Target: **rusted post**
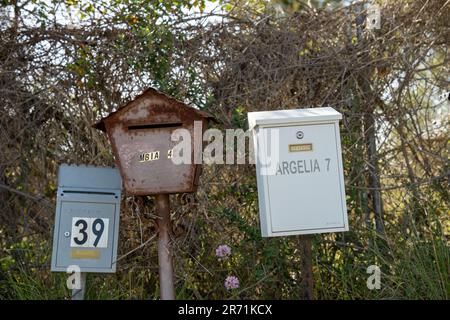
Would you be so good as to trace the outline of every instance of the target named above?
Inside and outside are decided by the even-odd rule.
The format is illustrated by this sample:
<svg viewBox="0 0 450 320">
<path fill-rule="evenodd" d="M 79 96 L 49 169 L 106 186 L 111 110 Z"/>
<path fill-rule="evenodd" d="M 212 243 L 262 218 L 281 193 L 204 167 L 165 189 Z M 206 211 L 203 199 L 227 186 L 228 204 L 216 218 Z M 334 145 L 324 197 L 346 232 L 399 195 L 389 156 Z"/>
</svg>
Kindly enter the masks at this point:
<svg viewBox="0 0 450 320">
<path fill-rule="evenodd" d="M 313 285 L 312 262 L 312 246 L 311 235 L 301 235 L 299 243 L 300 248 L 301 264 L 301 272 L 300 295 L 301 299 L 306 300 L 313 300 Z"/>
<path fill-rule="evenodd" d="M 170 215 L 170 209 L 169 194 L 158 194 L 160 195 L 155 195 L 157 222 L 158 236 L 159 234 L 158 245 L 158 258 L 159 266 L 160 288 L 160 298 L 163 300 L 175 300 L 174 287 L 174 281 L 173 270 L 172 253 L 170 241 L 171 224 Z"/>
</svg>

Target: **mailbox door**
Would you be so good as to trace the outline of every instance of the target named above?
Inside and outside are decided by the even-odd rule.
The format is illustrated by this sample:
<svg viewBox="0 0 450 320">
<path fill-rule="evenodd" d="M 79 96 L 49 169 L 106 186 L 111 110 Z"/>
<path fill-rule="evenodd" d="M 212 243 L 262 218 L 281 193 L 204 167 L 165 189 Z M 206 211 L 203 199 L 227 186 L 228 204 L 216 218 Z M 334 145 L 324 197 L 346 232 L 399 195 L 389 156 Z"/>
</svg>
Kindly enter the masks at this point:
<svg viewBox="0 0 450 320">
<path fill-rule="evenodd" d="M 111 139 L 119 159 L 119 163 L 125 187 L 128 193 L 134 195 L 147 195 L 165 193 L 170 193 L 191 192 L 195 190 L 195 170 L 196 166 L 193 164 L 179 164 L 175 165 L 172 160 L 172 154 L 174 147 L 180 142 L 172 141 L 171 136 L 173 131 L 179 128 L 188 129 L 193 137 L 193 124 L 182 127 L 180 123 L 173 122 L 174 126 L 164 127 L 154 127 L 148 128 L 137 126 L 127 126 L 131 129 L 118 125 L 111 129 Z M 194 152 L 192 147 L 186 151 Z"/>
<path fill-rule="evenodd" d="M 347 227 L 346 211 L 344 197 L 341 156 L 338 126 L 334 122 L 324 124 L 313 124 L 293 126 L 277 127 L 279 136 L 279 156 L 275 174 L 265 175 L 267 189 L 266 194 L 268 200 L 266 204 L 269 213 L 268 217 L 272 235 L 317 233 L 335 231 L 345 231 Z M 272 130 L 275 128 L 265 128 L 262 130 Z M 263 149 L 268 149 L 266 144 Z M 263 140 L 267 144 L 267 140 Z"/>
<path fill-rule="evenodd" d="M 117 246 L 117 240 L 118 214 L 119 210 L 116 195 L 100 194 L 79 193 L 78 192 L 60 194 L 58 204 L 59 218 L 56 222 L 55 229 L 56 253 L 54 271 L 62 271 L 70 265 L 78 265 L 82 272 L 114 272 Z"/>
</svg>

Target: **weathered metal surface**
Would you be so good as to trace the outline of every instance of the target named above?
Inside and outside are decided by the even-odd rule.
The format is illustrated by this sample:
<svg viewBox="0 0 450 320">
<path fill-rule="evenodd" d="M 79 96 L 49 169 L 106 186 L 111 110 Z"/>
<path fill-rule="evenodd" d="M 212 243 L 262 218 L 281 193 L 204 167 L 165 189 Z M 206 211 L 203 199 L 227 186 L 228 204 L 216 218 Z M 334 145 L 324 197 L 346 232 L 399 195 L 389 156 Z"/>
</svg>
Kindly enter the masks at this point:
<svg viewBox="0 0 450 320">
<path fill-rule="evenodd" d="M 156 211 L 157 218 L 156 221 L 158 232 L 158 260 L 159 266 L 160 288 L 160 296 L 161 300 L 174 300 L 175 298 L 174 284 L 172 248 L 170 241 L 171 226 L 170 213 L 170 208 L 169 195 L 167 194 L 155 195 Z"/>
<path fill-rule="evenodd" d="M 204 131 L 209 117 L 206 113 L 190 107 L 153 89 L 148 89 L 141 95 L 94 125 L 97 129 L 106 130 L 114 152 L 116 163 L 120 170 L 127 194 L 134 195 L 145 195 L 192 192 L 196 190 L 198 178 L 200 171 L 200 165 L 193 164 L 195 150 L 194 145 L 194 121 L 200 121 Z M 172 132 L 180 128 L 188 129 L 191 135 L 191 148 L 192 164 L 174 164 L 169 153 L 178 142 L 171 141 Z"/>
<path fill-rule="evenodd" d="M 313 300 L 313 286 L 314 282 L 313 282 L 312 259 L 312 235 L 301 235 L 299 245 L 300 243 L 301 268 L 300 266 L 301 273 L 300 294 L 301 300 Z"/>
</svg>

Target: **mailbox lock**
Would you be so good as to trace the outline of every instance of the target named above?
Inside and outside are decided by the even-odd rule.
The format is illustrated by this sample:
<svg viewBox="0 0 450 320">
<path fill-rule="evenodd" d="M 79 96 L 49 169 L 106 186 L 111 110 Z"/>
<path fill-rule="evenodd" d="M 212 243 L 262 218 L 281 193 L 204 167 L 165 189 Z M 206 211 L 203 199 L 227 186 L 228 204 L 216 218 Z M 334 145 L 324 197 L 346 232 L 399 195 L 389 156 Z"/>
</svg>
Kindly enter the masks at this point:
<svg viewBox="0 0 450 320">
<path fill-rule="evenodd" d="M 70 235 L 70 232 L 66 231 L 65 233 L 64 231 L 64 236 L 67 237 L 71 236 Z"/>
<path fill-rule="evenodd" d="M 304 135 L 302 131 L 297 131 L 296 135 L 297 139 L 302 139 Z"/>
</svg>

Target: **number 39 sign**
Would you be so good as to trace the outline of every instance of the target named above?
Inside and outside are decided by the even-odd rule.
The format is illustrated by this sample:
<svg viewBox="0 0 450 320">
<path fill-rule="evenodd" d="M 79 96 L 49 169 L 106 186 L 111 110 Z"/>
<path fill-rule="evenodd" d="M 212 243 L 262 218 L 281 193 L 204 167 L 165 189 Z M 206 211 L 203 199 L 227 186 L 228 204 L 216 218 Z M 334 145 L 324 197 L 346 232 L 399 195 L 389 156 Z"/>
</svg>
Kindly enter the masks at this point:
<svg viewBox="0 0 450 320">
<path fill-rule="evenodd" d="M 78 217 L 72 217 L 72 225 L 71 240 L 70 247 L 84 247 L 105 248 L 107 247 L 108 235 L 109 219 L 96 218 Z"/>
</svg>

